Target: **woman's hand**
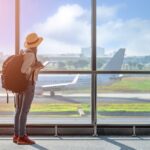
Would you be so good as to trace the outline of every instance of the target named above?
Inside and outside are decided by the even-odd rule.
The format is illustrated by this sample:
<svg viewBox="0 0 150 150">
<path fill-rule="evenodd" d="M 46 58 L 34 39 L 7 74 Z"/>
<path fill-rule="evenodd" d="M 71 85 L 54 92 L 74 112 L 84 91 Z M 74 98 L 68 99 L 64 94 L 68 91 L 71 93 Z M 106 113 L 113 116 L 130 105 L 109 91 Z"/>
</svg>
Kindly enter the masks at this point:
<svg viewBox="0 0 150 150">
<path fill-rule="evenodd" d="M 39 70 L 44 68 L 43 64 L 39 61 L 38 60 L 34 66 L 32 66 L 33 71 L 34 70 L 39 69 Z"/>
</svg>

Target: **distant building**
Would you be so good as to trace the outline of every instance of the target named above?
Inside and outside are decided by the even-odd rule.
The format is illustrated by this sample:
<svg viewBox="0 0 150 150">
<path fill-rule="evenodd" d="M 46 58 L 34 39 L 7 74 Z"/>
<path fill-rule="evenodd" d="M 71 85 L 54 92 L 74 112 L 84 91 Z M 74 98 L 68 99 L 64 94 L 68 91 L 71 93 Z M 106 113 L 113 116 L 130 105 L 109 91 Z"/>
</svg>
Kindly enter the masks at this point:
<svg viewBox="0 0 150 150">
<path fill-rule="evenodd" d="M 80 57 L 80 53 L 66 53 L 62 54 L 40 54 L 45 57 L 49 57 L 60 58 L 58 57 L 62 58 L 73 57 Z"/>
<path fill-rule="evenodd" d="M 84 57 L 91 57 L 91 53 L 92 51 L 90 47 L 86 48 L 82 48 L 81 51 L 81 56 Z M 101 57 L 105 56 L 105 49 L 101 47 L 97 47 L 97 57 Z"/>
</svg>

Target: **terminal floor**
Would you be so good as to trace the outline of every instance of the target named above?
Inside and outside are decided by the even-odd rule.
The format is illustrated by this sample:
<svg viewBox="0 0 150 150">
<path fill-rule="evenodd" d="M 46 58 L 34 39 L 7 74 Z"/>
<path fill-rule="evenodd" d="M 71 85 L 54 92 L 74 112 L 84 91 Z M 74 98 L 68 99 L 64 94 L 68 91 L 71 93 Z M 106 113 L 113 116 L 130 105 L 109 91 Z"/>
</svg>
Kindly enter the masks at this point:
<svg viewBox="0 0 150 150">
<path fill-rule="evenodd" d="M 31 140 L 32 139 L 36 141 L 36 144 L 32 145 L 18 145 L 12 142 L 11 136 L 0 136 L 0 150 L 150 150 L 150 136 L 139 136 L 135 137 L 129 136 L 100 136 L 96 137 L 88 136 L 62 136 L 58 137 L 48 136 L 31 136 Z"/>
</svg>

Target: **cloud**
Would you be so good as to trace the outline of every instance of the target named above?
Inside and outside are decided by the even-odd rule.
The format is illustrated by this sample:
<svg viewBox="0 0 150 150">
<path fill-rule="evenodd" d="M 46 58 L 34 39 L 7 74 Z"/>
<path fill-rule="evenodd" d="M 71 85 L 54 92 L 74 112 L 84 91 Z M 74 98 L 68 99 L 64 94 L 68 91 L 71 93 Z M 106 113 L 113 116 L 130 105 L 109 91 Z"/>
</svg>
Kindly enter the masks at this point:
<svg viewBox="0 0 150 150">
<path fill-rule="evenodd" d="M 33 30 L 44 37 L 45 41 L 44 39 L 43 45 L 41 45 L 41 49 L 49 50 L 49 52 L 54 53 L 64 53 L 62 52 L 73 53 L 80 52 L 81 48 L 81 47 L 90 46 L 91 38 L 91 23 L 90 21 L 86 19 L 87 11 L 77 4 L 71 5 L 67 5 L 61 6 L 56 13 L 52 16 L 51 16 L 44 22 L 34 25 Z"/>
<path fill-rule="evenodd" d="M 108 50 L 114 50 L 121 48 L 119 47 L 123 47 L 127 49 L 127 55 L 150 55 L 150 47 L 149 43 L 150 39 L 150 30 L 149 28 L 150 24 L 150 20 L 134 19 L 126 20 L 126 21 L 118 19 L 119 20 L 112 21 L 106 22 L 108 23 L 103 24 L 98 27 L 98 34 L 99 32 L 98 39 L 98 44 L 104 47 Z"/>
<path fill-rule="evenodd" d="M 101 6 L 97 6 L 97 18 L 101 18 L 99 19 L 101 22 L 106 21 L 110 19 L 116 18 L 117 17 L 117 13 L 122 6 L 122 5 L 107 6 L 103 5 Z"/>
<path fill-rule="evenodd" d="M 122 7 L 108 6 L 103 6 L 98 9 L 102 10 L 101 14 L 97 15 L 99 16 L 98 20 L 101 22 L 97 25 L 97 38 L 98 36 L 97 42 L 98 46 L 101 46 L 105 48 L 107 52 L 114 51 L 115 51 L 121 47 L 126 48 L 126 54 L 131 56 L 140 55 L 138 56 L 146 55 L 150 55 L 150 47 L 149 43 L 150 39 L 150 20 L 147 19 L 137 18 L 124 19 L 120 17 L 119 16 L 120 10 L 121 12 L 124 5 L 119 5 Z"/>
<path fill-rule="evenodd" d="M 59 7 L 59 8 L 55 14 L 49 17 L 43 22 L 34 25 L 31 30 L 36 32 L 40 35 L 44 37 L 44 41 L 40 47 L 40 53 L 79 53 L 83 47 L 91 47 L 91 23 L 90 16 L 91 12 L 77 4 L 72 5 L 64 5 Z M 109 53 L 118 49 L 122 47 L 127 49 L 126 55 L 150 55 L 150 47 L 149 43 L 150 39 L 150 20 L 145 20 L 141 18 L 133 18 L 124 20 L 123 18 L 120 18 L 118 14 L 122 11 L 123 5 L 119 5 L 115 6 L 98 6 L 98 12 L 97 16 L 101 23 L 97 22 L 97 46 L 105 48 L 106 53 Z"/>
</svg>

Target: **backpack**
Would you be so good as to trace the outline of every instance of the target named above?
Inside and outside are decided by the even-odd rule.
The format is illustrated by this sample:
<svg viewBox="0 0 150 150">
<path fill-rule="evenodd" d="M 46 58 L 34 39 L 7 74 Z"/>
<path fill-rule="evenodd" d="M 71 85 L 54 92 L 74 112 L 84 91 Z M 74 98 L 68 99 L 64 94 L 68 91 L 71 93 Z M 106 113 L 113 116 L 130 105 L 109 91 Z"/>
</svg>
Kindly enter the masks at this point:
<svg viewBox="0 0 150 150">
<path fill-rule="evenodd" d="M 23 56 L 25 55 L 21 54 L 17 54 L 19 55 L 12 55 L 5 60 L 2 66 L 2 73 L 1 77 L 2 85 L 2 89 L 3 87 L 6 91 L 10 91 L 14 93 L 21 93 L 25 91 L 27 87 L 28 83 L 29 80 L 26 78 L 26 74 L 21 72 L 21 68 L 23 63 Z M 8 102 L 8 92 L 7 93 L 7 104 Z"/>
</svg>

